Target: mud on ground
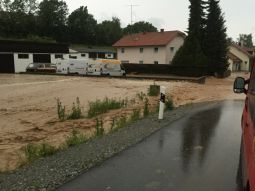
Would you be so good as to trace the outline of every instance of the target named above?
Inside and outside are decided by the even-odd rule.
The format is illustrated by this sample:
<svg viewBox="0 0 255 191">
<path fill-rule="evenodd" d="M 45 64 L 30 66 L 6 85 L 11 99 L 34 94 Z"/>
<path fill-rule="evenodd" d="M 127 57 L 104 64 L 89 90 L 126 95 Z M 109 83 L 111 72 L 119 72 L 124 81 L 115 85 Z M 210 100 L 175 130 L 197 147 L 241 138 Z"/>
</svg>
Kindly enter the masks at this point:
<svg viewBox="0 0 255 191">
<path fill-rule="evenodd" d="M 57 115 L 56 99 L 59 98 L 70 112 L 73 103 L 78 96 L 85 113 L 88 108 L 88 102 L 98 99 L 110 98 L 125 99 L 131 100 L 137 98 L 136 94 L 142 92 L 147 93 L 148 86 L 155 82 L 147 80 L 109 79 L 111 78 L 86 78 L 78 77 L 56 76 L 22 75 L 6 75 L 0 74 L 0 171 L 7 171 L 15 169 L 24 162 L 25 158 L 22 148 L 29 143 L 33 143 L 46 142 L 56 146 L 63 144 L 67 135 L 69 135 L 73 128 L 77 129 L 88 136 L 91 136 L 94 132 L 95 120 L 82 119 L 71 121 L 59 122 Z M 227 79 L 216 79 L 211 77 L 207 79 L 205 84 L 198 84 L 186 82 L 156 82 L 157 84 L 166 86 L 168 94 L 172 96 L 175 106 L 199 102 L 230 99 L 243 99 L 244 95 L 236 95 L 231 92 L 235 75 Z M 142 107 L 139 102 L 125 109 L 112 111 L 102 116 L 107 124 L 115 115 L 130 114 L 135 106 Z M 151 107 L 154 107 L 157 102 L 157 97 L 150 100 Z M 246 76 L 245 74 L 240 74 Z"/>
</svg>

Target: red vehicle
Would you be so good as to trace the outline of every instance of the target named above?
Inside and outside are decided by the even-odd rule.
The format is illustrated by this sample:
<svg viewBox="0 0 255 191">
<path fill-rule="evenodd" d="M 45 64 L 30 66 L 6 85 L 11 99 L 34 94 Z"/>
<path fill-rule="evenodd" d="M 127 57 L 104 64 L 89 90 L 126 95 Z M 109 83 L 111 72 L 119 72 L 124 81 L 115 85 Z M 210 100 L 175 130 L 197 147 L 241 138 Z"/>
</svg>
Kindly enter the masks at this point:
<svg viewBox="0 0 255 191">
<path fill-rule="evenodd" d="M 242 131 L 241 154 L 241 159 L 240 163 L 242 168 L 242 180 L 243 190 L 246 191 L 255 191 L 255 68 L 254 66 L 251 74 L 250 79 L 246 80 L 244 78 L 240 77 L 236 78 L 234 85 L 234 92 L 237 93 L 244 93 L 247 95 L 245 101 L 245 106 L 243 112 L 241 126 L 242 124 Z"/>
</svg>

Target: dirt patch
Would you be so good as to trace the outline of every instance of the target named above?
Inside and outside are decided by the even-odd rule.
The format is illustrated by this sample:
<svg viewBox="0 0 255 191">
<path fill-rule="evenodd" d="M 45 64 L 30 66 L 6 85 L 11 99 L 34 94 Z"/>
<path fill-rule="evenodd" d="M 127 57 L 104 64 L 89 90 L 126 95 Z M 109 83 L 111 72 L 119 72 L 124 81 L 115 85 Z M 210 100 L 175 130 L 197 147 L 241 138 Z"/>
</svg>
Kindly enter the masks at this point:
<svg viewBox="0 0 255 191">
<path fill-rule="evenodd" d="M 132 99 L 136 98 L 136 94 L 142 92 L 146 93 L 148 88 L 153 82 L 149 80 L 135 80 L 99 78 L 87 78 L 59 76 L 44 76 L 22 75 L 0 75 L 0 157 L 0 171 L 8 171 L 17 168 L 24 160 L 24 155 L 22 148 L 29 143 L 47 142 L 55 146 L 59 146 L 64 142 L 67 135 L 75 128 L 90 136 L 94 133 L 95 119 L 82 119 L 71 121 L 60 122 L 57 118 L 56 103 L 56 99 L 59 98 L 67 108 L 67 112 L 71 110 L 72 103 L 79 97 L 83 111 L 86 112 L 88 108 L 88 102 L 98 99 L 103 99 L 106 97 L 113 98 Z M 235 75 L 227 79 L 223 79 L 207 78 L 205 85 L 186 82 L 156 82 L 157 84 L 166 86 L 168 94 L 172 96 L 175 106 L 183 105 L 189 103 L 217 100 L 234 99 L 243 99 L 245 95 L 237 95 L 232 93 L 232 86 Z M 136 105 L 132 105 L 126 109 L 115 110 L 101 116 L 106 124 L 106 131 L 108 131 L 112 118 L 119 115 L 130 115 Z M 157 98 L 149 100 L 152 108 L 157 104 Z M 137 103 L 141 110 L 143 105 Z"/>
</svg>

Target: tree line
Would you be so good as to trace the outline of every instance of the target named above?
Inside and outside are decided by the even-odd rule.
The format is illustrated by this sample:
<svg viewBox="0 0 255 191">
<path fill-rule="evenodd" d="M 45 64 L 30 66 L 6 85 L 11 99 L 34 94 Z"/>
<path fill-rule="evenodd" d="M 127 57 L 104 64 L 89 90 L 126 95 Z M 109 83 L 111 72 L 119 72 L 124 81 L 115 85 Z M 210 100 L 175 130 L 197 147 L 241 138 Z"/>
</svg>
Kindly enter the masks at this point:
<svg viewBox="0 0 255 191">
<path fill-rule="evenodd" d="M 0 0 L 0 38 L 9 39 L 27 39 L 37 41 L 52 41 L 84 44 L 97 45 L 111 45 L 121 38 L 123 35 L 140 32 L 153 32 L 157 31 L 157 28 L 148 22 L 141 21 L 123 28 L 122 29 L 120 20 L 116 17 L 114 17 L 110 20 L 106 20 L 100 23 L 99 24 L 92 14 L 90 14 L 86 6 L 82 6 L 75 10 L 70 15 L 69 13 L 67 3 L 63 0 L 44 0 L 39 3 L 35 0 Z"/>
<path fill-rule="evenodd" d="M 185 40 L 184 45 L 180 48 L 175 57 L 173 61 L 173 65 L 187 65 L 197 67 L 206 67 L 208 75 L 213 75 L 216 73 L 222 75 L 227 71 L 228 67 L 228 58 L 227 60 L 228 44 L 224 15 L 223 14 L 219 4 L 219 0 L 190 0 L 190 7 L 189 5 L 190 13 L 189 20 L 188 35 Z"/>
</svg>

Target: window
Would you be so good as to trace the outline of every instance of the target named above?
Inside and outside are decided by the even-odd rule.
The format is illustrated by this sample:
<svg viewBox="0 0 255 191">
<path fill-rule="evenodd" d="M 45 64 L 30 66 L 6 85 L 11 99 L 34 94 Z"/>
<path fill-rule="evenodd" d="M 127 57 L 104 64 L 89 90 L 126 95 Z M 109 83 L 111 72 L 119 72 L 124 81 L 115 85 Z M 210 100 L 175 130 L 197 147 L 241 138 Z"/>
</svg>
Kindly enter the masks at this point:
<svg viewBox="0 0 255 191">
<path fill-rule="evenodd" d="M 139 61 L 139 64 L 143 64 L 143 61 Z"/>
<path fill-rule="evenodd" d="M 63 54 L 55 54 L 55 59 L 63 59 Z"/>
<path fill-rule="evenodd" d="M 159 48 L 157 47 L 155 47 L 154 50 L 155 53 L 158 53 Z"/>
<path fill-rule="evenodd" d="M 21 59 L 29 59 L 29 54 L 18 54 L 18 58 Z"/>
<path fill-rule="evenodd" d="M 141 48 L 140 49 L 140 53 L 143 53 L 143 50 L 145 49 Z"/>
<path fill-rule="evenodd" d="M 77 59 L 77 56 L 75 56 L 69 55 L 69 58 L 73 59 Z"/>
<path fill-rule="evenodd" d="M 125 53 L 125 49 L 123 48 L 121 48 L 121 53 Z"/>
<path fill-rule="evenodd" d="M 81 57 L 86 57 L 86 54 L 82 53 L 84 54 L 81 54 Z"/>
<path fill-rule="evenodd" d="M 154 61 L 154 64 L 159 64 L 158 61 Z"/>
<path fill-rule="evenodd" d="M 107 57 L 112 57 L 112 54 L 107 54 Z"/>
<path fill-rule="evenodd" d="M 173 52 L 174 52 L 175 48 L 174 47 L 170 47 L 170 51 Z"/>
</svg>

